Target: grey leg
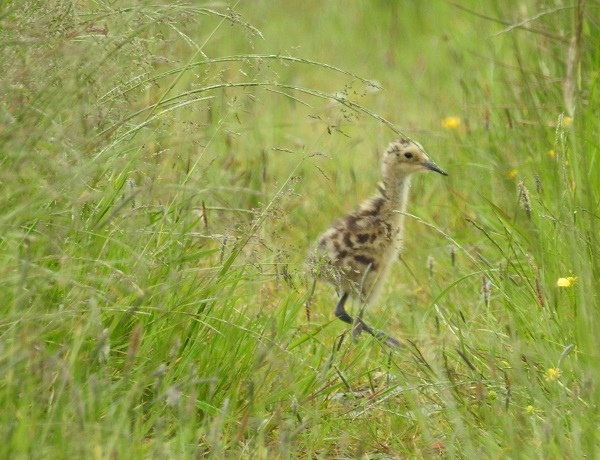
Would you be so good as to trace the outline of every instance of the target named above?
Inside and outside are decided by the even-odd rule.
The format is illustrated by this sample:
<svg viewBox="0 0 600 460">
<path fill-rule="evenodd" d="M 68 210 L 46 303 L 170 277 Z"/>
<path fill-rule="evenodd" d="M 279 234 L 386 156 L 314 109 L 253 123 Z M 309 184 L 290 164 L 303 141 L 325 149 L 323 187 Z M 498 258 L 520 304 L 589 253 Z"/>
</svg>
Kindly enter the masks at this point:
<svg viewBox="0 0 600 460">
<path fill-rule="evenodd" d="M 348 292 L 344 292 L 335 309 L 335 313 L 336 317 L 347 323 L 351 324 L 355 323 L 353 319 L 347 312 L 344 307 L 348 297 Z"/>
<path fill-rule="evenodd" d="M 347 312 L 344 307 L 348 297 L 348 293 L 344 292 L 335 309 L 335 313 L 336 317 L 349 324 L 353 324 L 353 337 L 355 341 L 358 336 L 364 330 L 376 338 L 383 341 L 387 345 L 394 348 L 402 346 L 402 343 L 398 340 L 388 335 L 381 331 L 376 331 L 370 326 L 363 321 L 362 316 L 364 312 L 364 304 L 356 320 L 351 317 Z"/>
<path fill-rule="evenodd" d="M 354 323 L 352 334 L 355 341 L 357 340 L 359 335 L 365 330 L 373 335 L 373 330 L 362 320 L 365 309 L 367 303 L 363 302 L 361 308 L 357 317 Z M 371 329 L 371 331 L 368 330 Z"/>
</svg>

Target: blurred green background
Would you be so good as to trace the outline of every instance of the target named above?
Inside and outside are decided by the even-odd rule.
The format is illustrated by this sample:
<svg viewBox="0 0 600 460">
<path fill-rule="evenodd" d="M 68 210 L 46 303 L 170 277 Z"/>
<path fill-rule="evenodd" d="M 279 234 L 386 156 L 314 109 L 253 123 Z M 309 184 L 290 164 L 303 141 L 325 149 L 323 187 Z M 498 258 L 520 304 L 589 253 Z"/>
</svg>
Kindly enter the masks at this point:
<svg viewBox="0 0 600 460">
<path fill-rule="evenodd" d="M 266 2 L 34 2 L 15 0 L 0 5 L 0 274 L 3 304 L 0 320 L 0 453 L 5 458 L 594 458 L 598 450 L 598 221 L 600 200 L 597 83 L 599 46 L 598 2 L 476 1 Z M 336 299 L 332 287 L 318 283 L 314 292 L 303 262 L 319 232 L 375 192 L 382 149 L 402 133 L 420 142 L 448 176 L 421 175 L 413 180 L 405 247 L 380 300 L 366 312 L 367 321 L 403 340 L 407 347 L 394 351 L 368 336 L 353 344 L 346 326 L 332 315 Z"/>
</svg>

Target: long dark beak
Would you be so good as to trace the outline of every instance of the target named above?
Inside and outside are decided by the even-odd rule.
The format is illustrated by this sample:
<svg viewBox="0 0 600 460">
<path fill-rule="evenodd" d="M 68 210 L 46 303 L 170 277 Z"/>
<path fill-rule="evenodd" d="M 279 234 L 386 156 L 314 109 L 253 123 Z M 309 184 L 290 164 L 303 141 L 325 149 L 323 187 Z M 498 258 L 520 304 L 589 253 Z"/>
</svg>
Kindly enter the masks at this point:
<svg viewBox="0 0 600 460">
<path fill-rule="evenodd" d="M 429 162 L 421 163 L 423 164 L 421 165 L 427 169 L 437 172 L 445 176 L 449 175 L 448 174 L 433 163 Z"/>
</svg>

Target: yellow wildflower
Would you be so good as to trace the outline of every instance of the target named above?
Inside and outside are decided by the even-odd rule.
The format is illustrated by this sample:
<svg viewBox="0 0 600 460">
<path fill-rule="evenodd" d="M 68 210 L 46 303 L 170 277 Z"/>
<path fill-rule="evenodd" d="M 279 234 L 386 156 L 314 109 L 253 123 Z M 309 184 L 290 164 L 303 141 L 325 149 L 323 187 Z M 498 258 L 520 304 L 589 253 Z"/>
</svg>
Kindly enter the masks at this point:
<svg viewBox="0 0 600 460">
<path fill-rule="evenodd" d="M 456 129 L 460 126 L 461 122 L 461 118 L 454 116 L 450 116 L 445 118 L 442 120 L 442 126 L 446 129 L 453 130 L 451 129 Z"/>
<path fill-rule="evenodd" d="M 557 281 L 557 286 L 560 287 L 570 287 L 574 285 L 577 280 L 577 277 L 571 276 L 572 277 L 560 278 Z"/>
<path fill-rule="evenodd" d="M 552 149 L 548 151 L 548 156 L 551 158 L 555 158 L 556 154 L 554 150 Z"/>
<path fill-rule="evenodd" d="M 535 409 L 534 406 L 530 405 L 528 405 L 526 409 L 527 414 L 529 415 L 533 415 L 535 413 Z"/>
<path fill-rule="evenodd" d="M 545 378 L 546 382 L 551 382 L 555 381 L 559 379 L 562 373 L 560 369 L 558 368 L 549 368 L 546 372 L 546 376 Z"/>
<path fill-rule="evenodd" d="M 518 174 L 518 169 L 513 169 L 507 173 L 507 177 L 510 179 L 511 179 L 515 178 Z"/>
<path fill-rule="evenodd" d="M 571 125 L 573 122 L 573 118 L 571 117 L 563 117 L 562 121 L 562 125 L 563 127 L 567 127 Z"/>
</svg>

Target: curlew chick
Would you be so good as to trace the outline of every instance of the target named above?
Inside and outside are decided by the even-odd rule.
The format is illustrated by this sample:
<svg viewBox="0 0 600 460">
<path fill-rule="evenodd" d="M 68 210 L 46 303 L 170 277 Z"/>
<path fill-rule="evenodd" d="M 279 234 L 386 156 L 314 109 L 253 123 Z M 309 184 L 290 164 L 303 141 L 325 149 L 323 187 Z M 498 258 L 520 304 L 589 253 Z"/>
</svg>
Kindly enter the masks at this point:
<svg viewBox="0 0 600 460">
<path fill-rule="evenodd" d="M 380 293 L 392 262 L 396 259 L 401 248 L 404 218 L 409 194 L 410 180 L 413 173 L 424 171 L 434 171 L 444 175 L 448 174 L 432 163 L 420 144 L 407 138 L 401 138 L 390 143 L 384 153 L 382 161 L 382 181 L 378 188 L 378 193 L 363 203 L 358 209 L 336 221 L 318 238 L 315 250 L 308 261 L 316 278 L 323 279 L 335 285 L 341 297 L 335 309 L 335 316 L 348 324 L 353 324 L 353 335 L 355 339 L 363 329 L 391 346 L 399 346 L 401 342 L 380 331 L 376 331 L 361 319 L 366 306 L 375 302 Z M 345 309 L 345 304 L 349 296 L 359 300 L 361 304 L 360 312 L 356 319 L 352 318 Z"/>
</svg>

